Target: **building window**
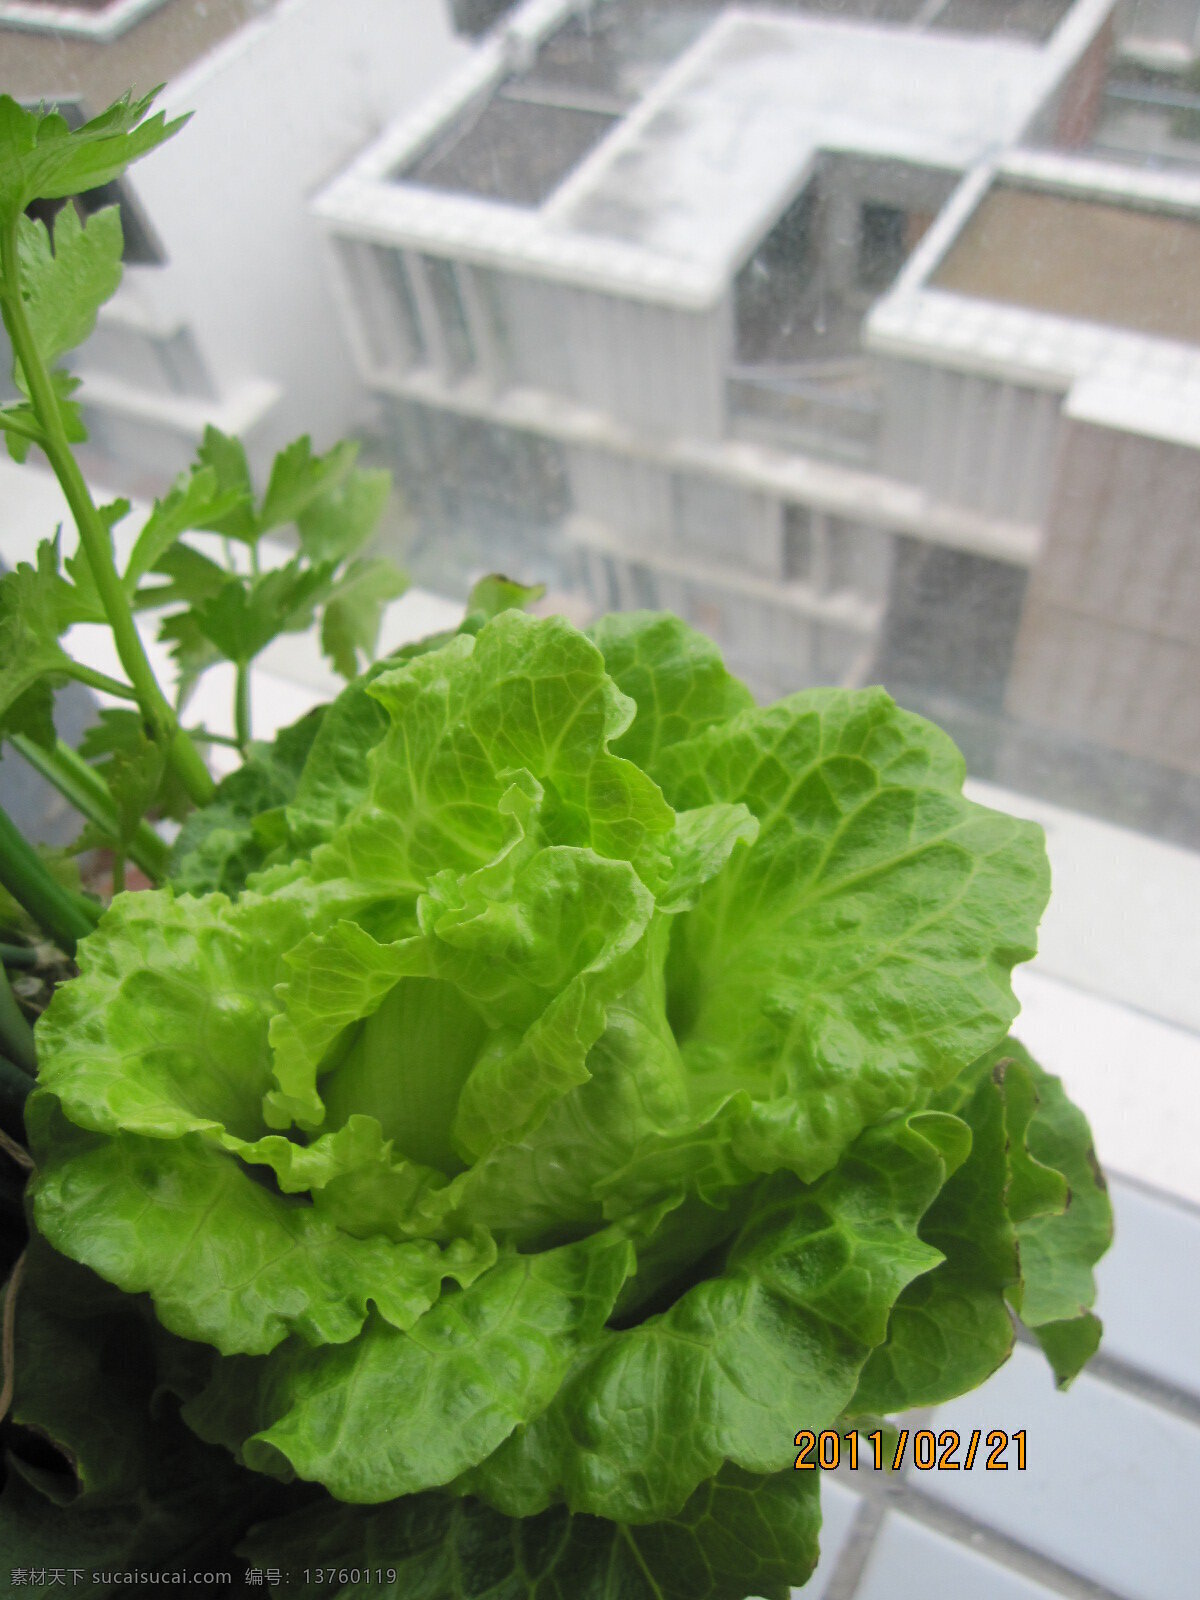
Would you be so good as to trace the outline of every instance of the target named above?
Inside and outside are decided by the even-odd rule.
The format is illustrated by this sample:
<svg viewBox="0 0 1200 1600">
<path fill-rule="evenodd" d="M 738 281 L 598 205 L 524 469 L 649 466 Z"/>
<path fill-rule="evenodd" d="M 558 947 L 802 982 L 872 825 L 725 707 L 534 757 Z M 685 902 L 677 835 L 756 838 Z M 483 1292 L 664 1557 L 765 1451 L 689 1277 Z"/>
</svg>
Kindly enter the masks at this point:
<svg viewBox="0 0 1200 1600">
<path fill-rule="evenodd" d="M 897 539 L 896 561 L 890 588 L 884 633 L 874 671 L 881 681 L 917 702 L 952 685 L 956 702 L 999 711 L 1003 704 L 1027 582 L 1025 569 L 903 535 Z"/>
<path fill-rule="evenodd" d="M 633 609 L 653 610 L 658 607 L 659 601 L 654 575 L 650 569 L 638 563 L 631 563 L 629 569 L 632 588 Z"/>
<path fill-rule="evenodd" d="M 787 505 L 784 509 L 784 576 L 786 581 L 806 583 L 812 580 L 814 570 L 813 529 L 813 514 L 807 506 Z"/>
<path fill-rule="evenodd" d="M 454 264 L 439 257 L 421 256 L 421 263 L 427 277 L 440 331 L 448 375 L 457 379 L 477 367 L 477 356 Z"/>
<path fill-rule="evenodd" d="M 819 200 L 817 184 L 814 179 L 786 210 L 737 277 L 735 285 L 736 361 L 753 364 L 786 362 L 806 355 L 812 314 L 810 302 L 819 254 Z"/>
<path fill-rule="evenodd" d="M 373 245 L 371 249 L 384 289 L 388 329 L 387 346 L 399 346 L 402 367 L 421 366 L 428 363 L 428 354 L 410 276 L 399 250 Z"/>
<path fill-rule="evenodd" d="M 863 204 L 860 211 L 857 276 L 860 287 L 875 291 L 885 291 L 895 279 L 908 254 L 908 213 L 903 209 L 887 204 L 869 202 Z"/>
</svg>

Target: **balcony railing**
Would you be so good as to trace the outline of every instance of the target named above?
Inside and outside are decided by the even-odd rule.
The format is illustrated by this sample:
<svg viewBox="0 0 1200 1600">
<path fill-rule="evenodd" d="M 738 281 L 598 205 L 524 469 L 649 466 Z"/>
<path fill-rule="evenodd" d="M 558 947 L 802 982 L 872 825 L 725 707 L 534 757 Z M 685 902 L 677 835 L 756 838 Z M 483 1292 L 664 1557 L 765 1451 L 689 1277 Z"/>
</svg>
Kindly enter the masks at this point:
<svg viewBox="0 0 1200 1600">
<path fill-rule="evenodd" d="M 734 366 L 729 369 L 728 398 L 732 431 L 738 436 L 859 465 L 869 465 L 875 460 L 882 403 L 875 378 L 860 359 L 780 366 Z"/>
</svg>

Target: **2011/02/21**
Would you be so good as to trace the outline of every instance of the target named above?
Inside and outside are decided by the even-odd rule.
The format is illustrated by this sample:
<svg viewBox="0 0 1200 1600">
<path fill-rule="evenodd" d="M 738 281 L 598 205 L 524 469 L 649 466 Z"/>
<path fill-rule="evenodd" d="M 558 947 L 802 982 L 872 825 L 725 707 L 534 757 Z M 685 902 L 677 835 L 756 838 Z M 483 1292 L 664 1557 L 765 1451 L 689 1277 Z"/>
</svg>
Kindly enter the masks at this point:
<svg viewBox="0 0 1200 1600">
<path fill-rule="evenodd" d="M 969 1434 L 965 1462 L 956 1459 L 964 1439 L 955 1429 L 936 1434 L 931 1430 L 918 1430 L 911 1435 L 913 1465 L 919 1470 L 972 1470 L 982 1440 L 986 1451 L 985 1470 L 1008 1470 L 1010 1463 L 1004 1458 L 1011 1440 L 1016 1447 L 1016 1471 L 1026 1470 L 1026 1429 L 1009 1433 L 998 1430 L 989 1431 L 985 1437 L 982 1430 L 976 1429 Z M 802 1430 L 795 1435 L 794 1442 L 799 1452 L 794 1463 L 796 1470 L 835 1470 L 841 1462 L 843 1440 L 846 1446 L 846 1463 L 852 1471 L 860 1467 L 860 1435 L 855 1431 L 846 1432 Z M 884 1446 L 884 1431 L 878 1429 L 861 1437 L 871 1448 L 870 1463 L 877 1471 L 888 1465 L 893 1472 L 901 1469 L 910 1438 L 909 1429 L 899 1430 L 890 1462 Z"/>
</svg>

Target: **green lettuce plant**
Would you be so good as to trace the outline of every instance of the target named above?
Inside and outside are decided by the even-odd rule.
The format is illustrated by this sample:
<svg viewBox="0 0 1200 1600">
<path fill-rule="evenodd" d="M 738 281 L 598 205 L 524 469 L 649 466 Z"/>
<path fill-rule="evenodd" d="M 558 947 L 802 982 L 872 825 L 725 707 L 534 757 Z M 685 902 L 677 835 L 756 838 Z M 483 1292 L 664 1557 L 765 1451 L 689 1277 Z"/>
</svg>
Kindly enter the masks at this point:
<svg viewBox="0 0 1200 1600">
<path fill-rule="evenodd" d="M 1090 1267 L 1107 1239 L 1108 1215 L 1081 1115 L 1012 1041 L 1011 965 L 1029 957 L 1049 882 L 1038 828 L 965 801 L 961 759 L 945 735 L 876 692 L 810 691 L 759 709 L 707 642 L 670 616 L 608 617 L 590 635 L 508 609 L 353 685 L 322 717 L 286 802 L 267 813 L 275 852 L 235 894 L 144 893 L 117 898 L 39 1025 L 40 1083 L 29 1104 L 36 1226 L 53 1248 L 154 1307 L 186 1426 L 254 1473 L 324 1487 L 329 1498 L 251 1536 L 249 1551 L 298 1550 L 318 1532 L 334 1563 L 392 1551 L 399 1594 L 454 1595 L 459 1544 L 511 1563 L 508 1594 L 775 1596 L 805 1579 L 817 1555 L 816 1476 L 793 1471 L 793 1437 L 941 1401 L 981 1382 L 1010 1353 L 1015 1315 L 1038 1337 L 1064 1382 L 1096 1347 Z"/>
<path fill-rule="evenodd" d="M 462 626 L 378 663 L 200 797 L 152 891 L 120 895 L 78 930 L 78 975 L 59 984 L 36 1029 L 37 1085 L 26 1103 L 32 1240 L 6 1296 L 5 1404 L 12 1403 L 0 1534 L 16 1560 L 65 1552 L 102 1595 L 128 1570 L 229 1562 L 286 1572 L 289 1592 L 455 1600 L 781 1600 L 818 1558 L 819 1474 L 793 1468 L 797 1432 L 853 1431 L 970 1390 L 1005 1360 L 1021 1322 L 1065 1384 L 1096 1348 L 1092 1271 L 1111 1222 L 1083 1116 L 1012 1038 L 1011 968 L 1031 956 L 1049 882 L 1040 830 L 964 799 L 962 760 L 949 738 L 878 691 L 811 690 L 760 708 L 706 640 L 670 615 L 608 616 L 587 633 L 520 609 L 529 592 L 494 578 L 474 590 Z M 225 493 L 211 450 L 178 495 Z M 214 647 L 225 612 L 178 595 Z M 175 711 L 151 736 L 171 772 L 180 732 Z M 237 513 L 262 526 L 270 508 L 241 484 Z M 359 526 L 344 493 L 323 528 Z M 224 605 L 244 619 L 253 574 Z"/>
</svg>

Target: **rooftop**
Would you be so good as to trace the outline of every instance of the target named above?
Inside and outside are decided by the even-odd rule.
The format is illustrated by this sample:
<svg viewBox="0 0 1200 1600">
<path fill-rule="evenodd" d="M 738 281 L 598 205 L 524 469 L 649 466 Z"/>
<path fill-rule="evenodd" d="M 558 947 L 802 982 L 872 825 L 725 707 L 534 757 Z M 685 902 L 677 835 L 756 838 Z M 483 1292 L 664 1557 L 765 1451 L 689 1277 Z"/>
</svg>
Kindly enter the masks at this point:
<svg viewBox="0 0 1200 1600">
<path fill-rule="evenodd" d="M 1048 91 L 1051 80 L 1043 53 L 1028 43 L 916 33 L 868 24 L 732 9 L 725 12 L 547 204 L 547 214 L 560 229 L 615 238 L 722 272 L 728 271 L 794 191 L 798 176 L 820 148 L 851 150 L 943 167 L 964 169 L 991 149 L 1015 141 Z"/>
<path fill-rule="evenodd" d="M 108 9 L 119 3 L 121 0 L 69 0 L 68 4 L 62 4 L 60 0 L 20 0 L 20 9 L 32 8 L 47 17 L 47 26 L 52 25 L 51 15 L 68 11 L 80 11 L 95 13 Z M 0 18 L 4 12 L 0 10 Z"/>
<path fill-rule="evenodd" d="M 604 96 L 624 106 L 631 105 L 647 91 L 658 75 L 709 25 L 721 8 L 722 0 L 606 0 L 570 17 L 541 44 L 530 68 L 519 76 L 525 87 L 559 95 L 580 93 Z"/>
<path fill-rule="evenodd" d="M 1070 8 L 1072 0 L 998 0 L 942 0 L 932 11 L 925 11 L 924 25 L 931 29 L 967 33 L 1030 38 L 1040 42 L 1048 39 Z"/>
<path fill-rule="evenodd" d="M 931 279 L 933 287 L 1200 345 L 1200 217 L 1151 210 L 1069 194 L 1032 189 L 1001 181 L 991 188 Z"/>
<path fill-rule="evenodd" d="M 514 97 L 502 92 L 481 106 L 468 109 L 427 152 L 402 174 L 404 182 L 522 205 L 539 205 L 611 128 L 617 117 L 605 111 Z"/>
<path fill-rule="evenodd" d="M 1195 290 L 1200 262 L 1200 175 L 1105 164 L 1093 156 L 1016 149 L 967 177 L 907 263 L 891 292 L 873 306 L 865 326 L 866 345 L 880 354 L 923 360 L 1065 394 L 1064 412 L 1075 419 L 1200 449 L 1200 307 Z"/>
<path fill-rule="evenodd" d="M 820 13 L 835 0 L 797 0 L 769 7 L 720 6 L 716 0 L 607 0 L 584 11 L 569 0 L 528 0 L 479 46 L 460 73 L 387 133 L 321 196 L 317 210 L 340 230 L 386 242 L 684 305 L 711 305 L 807 181 L 823 151 L 857 154 L 961 174 L 1019 141 L 1102 22 L 1112 0 L 1079 0 L 1064 18 L 1065 0 L 979 0 L 1000 31 L 1015 17 L 1025 38 L 954 31 L 966 0 L 922 0 L 839 0 L 837 19 Z M 1047 44 L 1029 37 L 1055 28 Z"/>
<path fill-rule="evenodd" d="M 271 9 L 276 0 L 207 0 L 200 6 L 193 0 L 159 0 L 151 6 L 116 0 L 88 11 L 27 0 L 0 0 L 0 56 L 4 91 L 23 101 L 75 99 L 87 115 L 95 115 L 131 87 L 143 93 L 171 80 L 247 22 Z M 67 25 L 72 19 L 110 26 L 108 32 Z"/>
</svg>

